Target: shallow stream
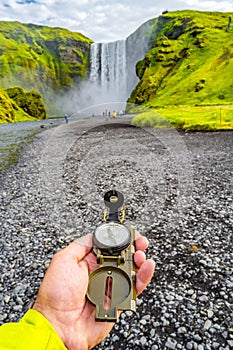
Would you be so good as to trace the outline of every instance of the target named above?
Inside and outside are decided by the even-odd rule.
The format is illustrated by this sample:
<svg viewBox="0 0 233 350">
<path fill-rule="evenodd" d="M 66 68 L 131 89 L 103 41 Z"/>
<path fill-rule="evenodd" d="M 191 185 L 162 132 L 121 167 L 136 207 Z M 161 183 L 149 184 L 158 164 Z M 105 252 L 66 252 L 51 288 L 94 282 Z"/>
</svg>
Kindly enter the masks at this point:
<svg viewBox="0 0 233 350">
<path fill-rule="evenodd" d="M 32 140 L 35 135 L 40 132 L 46 128 L 54 126 L 58 124 L 63 120 L 60 119 L 52 119 L 47 120 L 43 120 L 30 122 L 25 122 L 4 124 L 0 124 L 0 171 L 8 169 L 12 165 L 17 163 L 20 152 L 23 146 Z"/>
</svg>

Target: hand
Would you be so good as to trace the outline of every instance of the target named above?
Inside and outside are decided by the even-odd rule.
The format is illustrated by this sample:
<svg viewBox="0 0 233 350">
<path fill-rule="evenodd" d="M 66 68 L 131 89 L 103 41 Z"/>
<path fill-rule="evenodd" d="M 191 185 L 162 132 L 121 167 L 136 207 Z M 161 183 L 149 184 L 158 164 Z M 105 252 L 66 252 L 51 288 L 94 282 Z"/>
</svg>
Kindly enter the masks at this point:
<svg viewBox="0 0 233 350">
<path fill-rule="evenodd" d="M 95 306 L 90 303 L 85 296 L 89 280 L 89 274 L 98 267 L 96 261 L 96 257 L 92 252 L 92 235 L 90 234 L 76 240 L 67 247 L 56 254 L 53 258 L 40 287 L 38 295 L 33 308 L 43 314 L 52 325 L 66 346 L 69 350 L 90 349 L 103 340 L 111 330 L 115 323 L 101 322 L 95 322 Z M 136 251 L 134 255 L 134 259 L 137 269 L 136 287 L 138 295 L 144 290 L 151 279 L 153 274 L 155 265 L 153 260 L 147 260 L 143 251 L 148 247 L 148 240 L 141 236 L 136 239 Z"/>
</svg>

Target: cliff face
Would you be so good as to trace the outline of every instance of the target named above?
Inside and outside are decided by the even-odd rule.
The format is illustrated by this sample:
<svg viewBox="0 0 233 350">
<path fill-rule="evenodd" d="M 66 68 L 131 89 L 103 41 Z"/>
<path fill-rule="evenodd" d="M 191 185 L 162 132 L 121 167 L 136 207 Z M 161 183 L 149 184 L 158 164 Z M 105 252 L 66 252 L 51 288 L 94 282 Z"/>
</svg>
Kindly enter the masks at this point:
<svg viewBox="0 0 233 350">
<path fill-rule="evenodd" d="M 32 24 L 22 24 L 18 22 L 0 22 L 0 86 L 6 88 L 17 85 L 19 85 L 26 89 L 36 89 L 42 94 L 44 98 L 48 98 L 49 94 L 65 91 L 79 82 L 85 77 L 89 64 L 89 57 L 91 40 L 78 33 L 71 32 L 65 29 L 40 26 Z"/>
<path fill-rule="evenodd" d="M 233 13 L 200 12 L 194 11 L 176 11 L 178 12 L 167 13 L 159 17 L 157 22 L 152 23 L 154 28 L 151 37 L 151 48 L 147 53 L 143 60 L 139 61 L 136 66 L 136 71 L 140 81 L 129 98 L 128 102 L 141 105 L 142 104 L 149 106 L 177 105 L 204 104 L 225 104 L 233 102 L 233 85 L 232 81 L 233 71 L 233 27 L 229 27 L 229 18 L 233 16 Z"/>
<path fill-rule="evenodd" d="M 149 20 L 142 25 L 133 33 L 127 37 L 126 42 L 127 74 L 127 91 L 131 91 L 136 86 L 139 81 L 135 68 L 136 64 L 139 60 L 143 59 L 145 55 L 151 48 L 151 37 L 154 33 L 153 34 L 153 29 L 156 25 L 158 20 L 157 18 Z"/>
</svg>

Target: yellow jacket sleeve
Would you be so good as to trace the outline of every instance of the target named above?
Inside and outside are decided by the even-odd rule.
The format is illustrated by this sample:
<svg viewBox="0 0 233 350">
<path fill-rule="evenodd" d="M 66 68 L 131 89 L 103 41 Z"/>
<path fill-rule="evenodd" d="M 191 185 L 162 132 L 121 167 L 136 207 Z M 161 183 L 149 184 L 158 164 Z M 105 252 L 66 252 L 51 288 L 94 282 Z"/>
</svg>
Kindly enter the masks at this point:
<svg viewBox="0 0 233 350">
<path fill-rule="evenodd" d="M 30 309 L 23 317 L 18 323 L 6 323 L 0 327 L 0 350 L 63 350 L 67 350 L 62 341 L 52 326 L 47 320 L 44 316 L 35 310 Z"/>
</svg>

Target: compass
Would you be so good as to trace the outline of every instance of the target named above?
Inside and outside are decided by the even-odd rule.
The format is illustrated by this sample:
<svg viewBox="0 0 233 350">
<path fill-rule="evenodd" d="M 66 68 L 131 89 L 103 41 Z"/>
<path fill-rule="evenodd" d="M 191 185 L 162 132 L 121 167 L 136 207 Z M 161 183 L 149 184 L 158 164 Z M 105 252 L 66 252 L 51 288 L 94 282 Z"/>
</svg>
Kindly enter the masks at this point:
<svg viewBox="0 0 233 350">
<path fill-rule="evenodd" d="M 99 249 L 107 250 L 115 252 L 123 250 L 131 244 L 131 233 L 129 229 L 124 225 L 119 223 L 113 222 L 106 222 L 108 223 L 104 223 L 97 227 L 94 233 L 93 244 Z"/>
<path fill-rule="evenodd" d="M 100 266 L 90 274 L 87 292 L 87 297 L 92 304 L 96 306 L 96 312 L 95 317 L 96 321 L 108 322 L 112 322 L 116 321 L 119 315 L 118 310 L 130 310 L 136 312 L 136 269 L 133 257 L 135 250 L 135 229 L 128 224 L 124 223 L 125 212 L 124 201 L 124 197 L 122 193 L 116 190 L 110 190 L 104 194 L 104 202 L 106 207 L 104 211 L 104 222 L 97 226 L 93 234 L 93 251 L 96 256 L 96 261 Z"/>
</svg>

